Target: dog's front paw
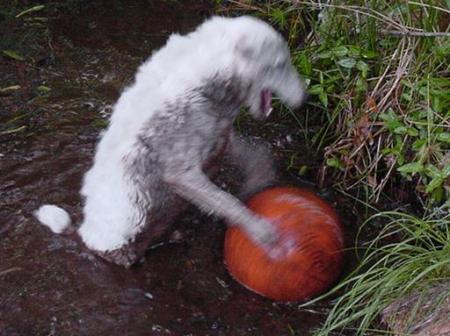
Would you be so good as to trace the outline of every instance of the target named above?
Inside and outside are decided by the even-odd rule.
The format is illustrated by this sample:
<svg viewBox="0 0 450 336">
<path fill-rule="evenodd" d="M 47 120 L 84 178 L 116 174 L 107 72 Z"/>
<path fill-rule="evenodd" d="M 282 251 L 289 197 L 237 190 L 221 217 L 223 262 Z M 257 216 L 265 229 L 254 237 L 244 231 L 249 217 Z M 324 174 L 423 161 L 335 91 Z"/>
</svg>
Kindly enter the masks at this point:
<svg viewBox="0 0 450 336">
<path fill-rule="evenodd" d="M 270 259 L 280 260 L 291 254 L 297 248 L 297 243 L 293 232 L 286 230 L 280 230 L 278 229 L 275 221 L 270 221 L 261 217 L 257 217 L 253 223 L 252 227 L 249 232 L 252 238 L 259 246 L 265 250 Z"/>
<path fill-rule="evenodd" d="M 297 241 L 290 232 L 286 231 L 281 231 L 277 236 L 275 241 L 269 245 L 263 246 L 267 254 L 271 259 L 276 260 L 281 260 L 287 257 L 297 249 Z"/>
</svg>

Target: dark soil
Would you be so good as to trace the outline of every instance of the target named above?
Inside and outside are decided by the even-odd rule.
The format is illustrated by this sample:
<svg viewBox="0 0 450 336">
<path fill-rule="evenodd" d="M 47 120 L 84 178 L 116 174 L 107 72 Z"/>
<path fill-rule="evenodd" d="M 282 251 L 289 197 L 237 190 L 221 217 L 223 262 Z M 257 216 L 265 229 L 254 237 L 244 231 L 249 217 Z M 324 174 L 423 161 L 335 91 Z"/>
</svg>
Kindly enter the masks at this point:
<svg viewBox="0 0 450 336">
<path fill-rule="evenodd" d="M 121 89 L 131 80 L 138 65 L 156 48 L 162 45 L 171 31 L 189 31 L 211 12 L 212 5 L 199 1 L 66 1 L 65 7 L 48 2 L 45 14 L 49 17 L 47 37 L 40 46 L 39 59 L 20 61 L 3 58 L 0 62 L 0 76 L 5 86 L 20 84 L 20 90 L 0 95 L 0 224 L 0 335 L 287 335 L 307 335 L 323 321 L 329 308 L 329 302 L 324 302 L 302 311 L 296 304 L 277 304 L 250 292 L 232 280 L 221 259 L 225 226 L 219 219 L 209 217 L 192 208 L 177 222 L 162 244 L 149 249 L 141 263 L 128 270 L 103 262 L 71 237 L 53 234 L 34 219 L 31 213 L 43 203 L 59 204 L 68 210 L 75 219 L 80 220 L 81 201 L 79 191 L 83 174 L 89 168 L 98 136 Z M 244 117 L 239 124 L 249 132 L 265 138 L 273 144 L 275 153 L 279 160 L 279 169 L 287 183 L 299 186 L 306 183 L 296 178 L 299 167 L 306 166 L 310 168 L 305 177 L 313 181 L 317 167 L 313 154 L 307 152 L 298 126 L 292 116 L 286 115 L 265 125 L 252 124 Z M 44 94 L 36 88 L 43 85 L 52 90 Z"/>
</svg>

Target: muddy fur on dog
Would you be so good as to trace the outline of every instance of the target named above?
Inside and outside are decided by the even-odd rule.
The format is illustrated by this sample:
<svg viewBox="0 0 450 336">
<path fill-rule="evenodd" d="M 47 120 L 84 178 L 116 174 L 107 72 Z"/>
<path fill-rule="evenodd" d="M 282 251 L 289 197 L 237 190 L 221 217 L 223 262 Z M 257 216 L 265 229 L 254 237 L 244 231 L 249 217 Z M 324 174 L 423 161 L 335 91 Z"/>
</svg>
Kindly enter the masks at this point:
<svg viewBox="0 0 450 336">
<path fill-rule="evenodd" d="M 275 176 L 271 157 L 266 146 L 236 134 L 232 125 L 242 106 L 248 107 L 254 119 L 264 119 L 270 114 L 272 92 L 288 105 L 295 107 L 301 104 L 304 94 L 303 85 L 291 63 L 288 48 L 283 38 L 271 26 L 257 19 L 245 16 L 236 18 L 213 17 L 185 36 L 172 34 L 164 47 L 157 51 L 138 69 L 134 83 L 123 92 L 114 108 L 109 125 L 98 144 L 93 165 L 85 175 L 81 192 L 85 200 L 83 209 L 84 219 L 77 232 L 86 246 L 113 262 L 126 266 L 133 264 L 143 253 L 148 241 L 160 236 L 190 201 L 207 213 L 215 214 L 244 229 L 255 242 L 276 254 L 275 246 L 280 237 L 271 223 L 253 213 L 243 205 L 239 199 L 221 189 L 211 181 L 226 157 L 243 172 L 242 193 L 247 195 L 272 183 Z M 60 233 L 70 226 L 70 218 L 64 210 L 53 205 L 44 205 L 34 213 L 39 221 Z"/>
</svg>

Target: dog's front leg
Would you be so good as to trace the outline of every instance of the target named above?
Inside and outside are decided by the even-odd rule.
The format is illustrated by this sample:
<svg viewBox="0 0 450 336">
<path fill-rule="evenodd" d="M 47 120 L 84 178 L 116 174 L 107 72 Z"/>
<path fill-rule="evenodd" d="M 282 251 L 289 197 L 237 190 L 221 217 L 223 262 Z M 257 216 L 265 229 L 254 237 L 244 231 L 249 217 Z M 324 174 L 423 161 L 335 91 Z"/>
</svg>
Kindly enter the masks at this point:
<svg viewBox="0 0 450 336">
<path fill-rule="evenodd" d="M 243 174 L 244 180 L 240 190 L 240 198 L 245 199 L 257 192 L 262 190 L 267 187 L 271 186 L 276 181 L 276 176 L 273 159 L 267 145 L 259 139 L 238 135 L 233 132 L 232 131 L 227 148 L 226 156 L 230 163 L 240 167 Z"/>
<path fill-rule="evenodd" d="M 206 212 L 215 214 L 226 219 L 229 225 L 236 225 L 240 227 L 258 244 L 270 250 L 278 239 L 278 234 L 272 223 L 255 214 L 242 204 L 238 199 L 221 189 L 211 182 L 199 167 L 186 169 L 178 168 L 168 170 L 164 178 L 166 183 L 173 187 L 180 196 L 190 201 Z"/>
</svg>

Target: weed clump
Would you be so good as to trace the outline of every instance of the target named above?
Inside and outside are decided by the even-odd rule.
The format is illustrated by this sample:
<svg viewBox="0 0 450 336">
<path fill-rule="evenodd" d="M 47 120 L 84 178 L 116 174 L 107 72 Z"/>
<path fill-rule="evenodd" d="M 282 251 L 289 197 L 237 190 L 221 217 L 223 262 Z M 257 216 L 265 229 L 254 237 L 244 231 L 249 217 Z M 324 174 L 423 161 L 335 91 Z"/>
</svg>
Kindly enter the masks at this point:
<svg viewBox="0 0 450 336">
<path fill-rule="evenodd" d="M 359 266 L 334 289 L 333 293 L 340 292 L 324 324 L 316 335 L 330 335 L 333 331 L 352 330 L 358 335 L 366 335 L 376 331 L 379 335 L 387 325 L 397 334 L 415 334 L 434 335 L 430 330 L 448 322 L 450 311 L 450 215 L 443 217 L 436 211 L 421 218 L 399 212 L 385 212 L 377 214 L 368 219 L 361 228 L 362 233 L 366 226 L 384 225 L 378 233 L 369 243 L 362 244 L 363 252 Z"/>
<path fill-rule="evenodd" d="M 335 181 L 333 187 L 360 202 L 371 212 L 375 213 L 361 228 L 361 241 L 355 245 L 360 252 L 359 265 L 331 292 L 301 306 L 308 306 L 330 295 L 337 296 L 324 324 L 316 335 L 424 334 L 437 336 L 439 331 L 449 327 L 450 303 L 450 219 L 449 215 L 450 177 L 450 9 L 448 1 L 394 1 L 390 0 L 318 1 L 242 1 L 226 1 L 225 8 L 249 12 L 270 21 L 284 32 L 290 43 L 294 62 L 306 81 L 311 98 L 301 116 L 296 116 L 309 146 L 325 159 L 317 177 L 319 182 Z M 380 212 L 373 207 L 382 199 L 389 200 L 388 210 L 399 206 L 404 209 L 408 203 L 415 204 L 414 215 L 398 211 Z M 374 231 L 378 232 L 374 237 L 368 238 Z"/>
<path fill-rule="evenodd" d="M 448 59 L 450 54 L 449 8 L 445 1 L 406 2 L 392 1 L 333 1 L 232 1 L 234 8 L 250 11 L 269 20 L 285 32 L 291 44 L 294 62 L 306 80 L 311 98 L 306 109 L 312 111 L 304 122 L 311 126 L 305 129 L 312 146 L 324 154 L 324 162 L 318 178 L 322 183 L 326 180 L 338 181 L 335 186 L 346 190 L 363 191 L 370 203 L 377 202 L 384 191 L 393 199 L 399 197 L 398 188 L 404 187 L 405 180 L 412 187 L 407 193 L 416 193 L 421 201 L 428 204 L 444 202 L 450 194 L 450 113 L 450 72 Z"/>
</svg>

